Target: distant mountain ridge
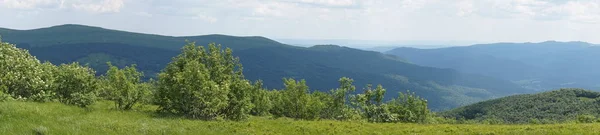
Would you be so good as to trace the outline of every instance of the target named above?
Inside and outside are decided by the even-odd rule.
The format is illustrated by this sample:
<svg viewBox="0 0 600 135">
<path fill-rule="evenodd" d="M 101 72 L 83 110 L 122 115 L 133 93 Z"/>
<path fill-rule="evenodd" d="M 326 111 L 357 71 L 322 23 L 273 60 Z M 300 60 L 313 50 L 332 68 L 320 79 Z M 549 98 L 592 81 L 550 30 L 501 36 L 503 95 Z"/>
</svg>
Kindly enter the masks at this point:
<svg viewBox="0 0 600 135">
<path fill-rule="evenodd" d="M 355 80 L 358 92 L 367 84 L 382 84 L 387 90 L 389 98 L 394 96 L 397 92 L 409 90 L 429 100 L 430 107 L 434 110 L 443 110 L 484 100 L 514 94 L 531 92 L 511 82 L 505 80 L 474 74 L 466 74 L 450 69 L 444 69 L 421 66 L 409 63 L 401 57 L 333 45 L 319 45 L 307 48 L 287 45 L 262 37 L 241 37 L 222 35 L 212 35 L 179 37 L 145 34 L 121 31 L 81 25 L 63 25 L 53 27 L 30 30 L 16 30 L 0 31 L 4 42 L 16 43 L 18 47 L 27 49 L 41 60 L 47 60 L 55 64 L 66 63 L 77 61 L 83 64 L 88 64 L 100 74 L 106 71 L 106 62 L 111 61 L 114 65 L 121 66 L 134 64 L 149 77 L 153 77 L 157 73 L 170 61 L 172 57 L 179 53 L 178 49 L 189 41 L 194 41 L 198 45 L 205 45 L 214 42 L 233 49 L 234 55 L 239 57 L 244 68 L 244 75 L 251 80 L 263 80 L 266 87 L 270 89 L 278 89 L 283 87 L 282 78 L 287 77 L 299 79 L 305 79 L 312 90 L 328 91 L 338 86 L 338 78 L 343 77 L 349 77 Z"/>
<path fill-rule="evenodd" d="M 6 29 L 6 31 L 0 31 L 6 41 L 17 44 L 22 43 L 26 43 L 34 47 L 40 47 L 53 45 L 66 44 L 91 43 L 119 43 L 174 50 L 179 50 L 186 42 L 186 40 L 195 41 L 202 45 L 207 44 L 210 42 L 216 42 L 222 44 L 230 44 L 229 47 L 237 49 L 245 49 L 251 46 L 283 46 L 285 45 L 276 41 L 263 37 L 257 36 L 241 37 L 215 34 L 211 35 L 195 36 L 185 36 L 179 37 L 150 34 L 146 34 L 107 29 L 98 27 L 70 24 L 54 26 L 52 27 L 28 30 L 18 30 Z M 245 46 L 241 46 L 240 43 L 255 43 Z M 49 34 L 54 35 L 49 38 Z"/>
<path fill-rule="evenodd" d="M 415 64 L 434 67 L 455 69 L 462 72 L 480 74 L 503 79 L 511 80 L 526 87 L 539 90 L 545 90 L 572 87 L 600 90 L 600 82 L 596 82 L 594 78 L 600 78 L 600 70 L 595 69 L 600 65 L 597 61 L 600 56 L 600 46 L 584 42 L 566 42 L 549 41 L 537 43 L 506 43 L 484 44 L 470 46 L 433 49 L 397 48 L 385 53 L 402 57 Z"/>
</svg>

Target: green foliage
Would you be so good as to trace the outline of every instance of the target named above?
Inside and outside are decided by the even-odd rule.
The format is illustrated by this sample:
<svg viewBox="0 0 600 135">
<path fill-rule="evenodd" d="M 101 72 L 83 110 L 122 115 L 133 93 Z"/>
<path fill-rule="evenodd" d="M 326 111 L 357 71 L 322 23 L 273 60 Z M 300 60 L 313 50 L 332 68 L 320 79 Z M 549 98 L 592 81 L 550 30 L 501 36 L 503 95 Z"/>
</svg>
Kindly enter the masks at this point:
<svg viewBox="0 0 600 135">
<path fill-rule="evenodd" d="M 158 90 L 156 94 L 156 101 L 159 106 L 161 111 L 174 113 L 187 116 L 191 118 L 207 119 L 208 120 L 223 117 L 233 120 L 238 120 L 245 119 L 252 106 L 249 94 L 247 90 L 251 87 L 247 80 L 243 79 L 241 64 L 238 59 L 233 57 L 230 49 L 221 50 L 221 47 L 214 44 L 209 44 L 209 49 L 205 50 L 203 46 L 196 46 L 193 42 L 183 47 L 181 54 L 174 58 L 172 62 L 159 74 Z"/>
<path fill-rule="evenodd" d="M 363 94 L 359 94 L 353 97 L 353 104 L 358 107 L 358 109 L 362 111 L 362 113 L 363 117 L 367 119 L 369 122 L 394 122 L 396 118 L 389 112 L 389 109 L 387 105 L 383 104 L 383 97 L 386 91 L 381 85 L 378 85 L 376 89 L 374 90 L 373 90 L 371 85 L 367 85 L 366 89 L 365 89 Z"/>
<path fill-rule="evenodd" d="M 258 80 L 260 81 L 256 81 L 250 90 L 251 96 L 252 94 L 251 103 L 255 106 L 251 109 L 250 114 L 258 116 L 264 116 L 269 114 L 269 112 L 273 106 L 272 102 L 270 98 L 270 93 L 262 88 L 262 81 Z"/>
<path fill-rule="evenodd" d="M 557 90 L 535 94 L 516 95 L 482 102 L 441 113 L 441 115 L 445 117 L 458 119 L 463 118 L 468 120 L 483 121 L 488 118 L 496 118 L 508 123 L 514 123 L 518 124 L 523 123 L 537 123 L 538 121 L 542 124 L 572 121 L 578 121 L 579 117 L 588 116 L 580 114 L 590 114 L 593 116 L 598 116 L 600 111 L 600 93 L 581 89 L 562 89 Z M 536 118 L 536 121 L 531 120 Z"/>
<path fill-rule="evenodd" d="M 414 123 L 419 122 L 425 122 L 426 118 L 428 117 L 430 112 L 428 108 L 427 107 L 427 100 L 423 99 L 418 96 L 413 92 L 408 91 L 405 93 L 399 93 L 399 96 L 391 101 L 386 104 L 388 104 L 390 113 L 397 115 L 399 117 L 397 117 L 399 122 L 410 122 Z"/>
<path fill-rule="evenodd" d="M 253 93 L 251 93 L 250 89 L 253 89 L 249 82 L 249 81 L 241 79 L 234 79 L 230 87 L 230 90 L 228 94 L 228 98 L 227 107 L 220 111 L 225 115 L 225 118 L 232 120 L 243 120 L 247 119 L 249 115 L 248 115 L 254 106 L 251 101 L 251 97 Z"/>
<path fill-rule="evenodd" d="M 114 101 L 117 109 L 129 110 L 138 103 L 147 103 L 151 101 L 158 105 L 158 111 L 177 114 L 196 119 L 215 120 L 213 119 L 243 120 L 248 118 L 250 114 L 261 116 L 271 114 L 277 117 L 286 117 L 305 120 L 326 119 L 344 120 L 366 118 L 372 122 L 425 122 L 429 115 L 426 102 L 413 93 L 404 94 L 388 103 L 383 102 L 386 90 L 380 85 L 374 90 L 369 86 L 364 94 L 354 96 L 350 95 L 355 91 L 354 80 L 344 77 L 339 79 L 339 88 L 332 90 L 328 93 L 316 91 L 311 93 L 305 80 L 297 81 L 293 79 L 283 78 L 285 89 L 281 90 L 268 91 L 264 89 L 262 81 L 258 81 L 252 84 L 244 78 L 242 67 L 238 59 L 232 55 L 231 48 L 221 49 L 221 45 L 209 44 L 206 51 L 203 46 L 197 46 L 193 42 L 183 47 L 181 54 L 174 58 L 170 64 L 160 73 L 158 82 L 142 82 L 143 73 L 139 72 L 134 65 L 120 69 L 108 62 L 108 72 L 99 80 L 95 78 L 95 71 L 87 67 L 82 66 L 77 63 L 63 64 L 57 67 L 49 63 L 40 63 L 25 50 L 17 49 L 13 46 L 5 46 L 14 55 L 1 55 L 4 56 L 15 56 L 30 58 L 25 60 L 28 70 L 16 70 L 9 64 L 23 64 L 15 61 L 4 60 L 2 67 L 10 70 L 2 70 L 8 74 L 17 74 L 27 76 L 38 77 L 42 83 L 38 85 L 24 84 L 18 80 L 24 77 L 3 76 L 0 92 L 0 97 L 6 93 L 18 93 L 17 96 L 28 95 L 21 100 L 27 98 L 34 101 L 51 101 L 55 99 L 66 104 L 87 107 L 93 104 L 96 100 L 97 95 L 105 99 Z M 2 97 L 2 101 L 11 99 Z M 152 99 L 148 98 L 155 92 Z M 355 104 L 349 106 L 350 101 Z M 31 88 L 35 91 L 24 88 Z"/>
<path fill-rule="evenodd" d="M 367 119 L 370 122 L 396 122 L 415 123 L 438 122 L 447 122 L 434 117 L 430 112 L 430 111 L 427 107 L 427 101 L 421 98 L 415 94 L 408 91 L 405 93 L 399 93 L 399 97 L 390 101 L 386 103 L 383 102 L 383 98 L 385 94 L 386 90 L 379 84 L 374 90 L 371 85 L 367 85 L 366 89 L 365 89 L 363 94 L 359 94 L 353 97 L 352 103 L 362 112 L 363 117 Z"/>
<path fill-rule="evenodd" d="M 137 71 L 134 65 L 120 69 L 108 62 L 109 68 L 106 74 L 103 78 L 102 84 L 105 88 L 102 96 L 106 99 L 114 101 L 117 109 L 130 110 L 136 103 L 142 102 L 146 100 L 151 96 L 152 88 L 151 84 L 147 83 L 142 83 L 140 78 L 143 76 L 143 73 Z"/>
<path fill-rule="evenodd" d="M 64 64 L 58 67 L 56 75 L 56 82 L 57 84 L 56 95 L 59 101 L 66 104 L 75 105 L 81 107 L 86 107 L 94 103 L 96 99 L 96 95 L 98 91 L 98 86 L 97 81 L 95 77 L 95 72 L 90 68 L 81 66 L 77 63 L 73 63 L 71 64 Z"/>
<path fill-rule="evenodd" d="M 273 92 L 274 97 L 272 97 L 274 105 L 273 109 L 272 114 L 278 117 L 286 117 L 298 119 L 304 119 L 309 120 L 318 118 L 320 113 L 322 109 L 320 103 L 309 93 L 309 89 L 307 85 L 305 80 L 297 81 L 291 78 L 284 78 L 285 89 L 280 91 Z"/>
<path fill-rule="evenodd" d="M 596 116 L 587 114 L 582 114 L 577 116 L 577 121 L 580 123 L 592 123 L 597 121 L 597 120 Z"/>
<path fill-rule="evenodd" d="M 48 90 L 44 90 L 38 93 L 31 96 L 30 99 L 31 100 L 39 102 L 47 102 L 52 101 L 55 99 L 57 87 L 58 85 L 56 76 L 58 68 L 54 65 L 48 62 L 45 62 L 38 67 L 41 70 L 45 72 L 45 73 L 38 75 L 42 78 L 44 78 L 45 82 L 46 82 L 44 87 Z"/>
<path fill-rule="evenodd" d="M 353 111 L 347 104 L 349 102 L 348 99 L 351 93 L 355 91 L 355 86 L 352 84 L 354 80 L 351 79 L 346 77 L 343 77 L 339 79 L 339 84 L 340 84 L 339 88 L 330 91 L 330 99 L 320 98 L 328 102 L 324 102 L 326 106 L 323 114 L 323 118 L 330 119 L 344 120 L 347 119 L 351 118 Z"/>
<path fill-rule="evenodd" d="M 3 85 L 0 85 L 0 102 L 9 101 L 13 100 L 12 96 L 10 94 L 6 94 L 5 91 L 7 91 L 7 87 Z"/>
<path fill-rule="evenodd" d="M 0 85 L 6 86 L 4 92 L 11 95 L 16 98 L 20 98 L 29 99 L 35 101 L 46 101 L 45 97 L 51 96 L 54 89 L 53 78 L 53 70 L 54 66 L 49 64 L 41 64 L 35 57 L 30 55 L 27 50 L 16 48 L 14 45 L 0 42 Z"/>
</svg>

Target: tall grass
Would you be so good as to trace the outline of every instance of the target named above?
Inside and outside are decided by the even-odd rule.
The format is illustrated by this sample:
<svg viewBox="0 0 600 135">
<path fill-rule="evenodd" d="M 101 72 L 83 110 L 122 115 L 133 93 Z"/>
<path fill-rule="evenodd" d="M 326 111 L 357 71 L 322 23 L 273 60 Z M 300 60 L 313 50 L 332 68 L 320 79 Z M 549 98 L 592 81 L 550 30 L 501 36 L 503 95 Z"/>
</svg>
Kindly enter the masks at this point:
<svg viewBox="0 0 600 135">
<path fill-rule="evenodd" d="M 576 123 L 545 125 L 487 125 L 465 124 L 400 124 L 388 123 L 382 124 L 357 121 L 332 121 L 328 120 L 316 121 L 304 121 L 282 118 L 275 119 L 268 117 L 253 117 L 248 120 L 239 122 L 229 121 L 207 121 L 193 120 L 165 115 L 160 115 L 153 112 L 155 106 L 148 106 L 129 111 L 121 111 L 112 109 L 112 103 L 104 101 L 96 104 L 87 109 L 64 105 L 59 103 L 40 103 L 11 101 L 9 102 L 0 102 L 0 134 L 55 134 L 59 135 L 68 134 L 146 134 L 287 134 L 406 134 L 545 134 L 600 134 L 600 124 L 574 124 Z"/>
</svg>

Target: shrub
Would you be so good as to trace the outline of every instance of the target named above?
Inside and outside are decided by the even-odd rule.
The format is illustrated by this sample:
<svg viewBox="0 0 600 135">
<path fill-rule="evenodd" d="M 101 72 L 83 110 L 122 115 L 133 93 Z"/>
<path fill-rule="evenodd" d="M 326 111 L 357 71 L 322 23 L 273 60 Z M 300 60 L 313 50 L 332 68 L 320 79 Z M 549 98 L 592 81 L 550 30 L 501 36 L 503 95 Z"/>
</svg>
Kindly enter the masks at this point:
<svg viewBox="0 0 600 135">
<path fill-rule="evenodd" d="M 70 64 L 64 64 L 58 67 L 56 75 L 56 80 L 57 84 L 56 95 L 59 101 L 66 104 L 79 106 L 80 107 L 86 107 L 94 103 L 95 101 L 98 88 L 97 81 L 95 77 L 95 72 L 88 67 L 83 67 L 76 63 Z"/>
<path fill-rule="evenodd" d="M 289 78 L 284 80 L 285 89 L 273 93 L 274 105 L 272 113 L 274 115 L 277 117 L 288 117 L 297 119 L 301 119 L 310 120 L 318 118 L 321 113 L 323 104 L 317 100 L 319 99 L 314 97 L 309 93 L 309 89 L 304 80 L 299 81 Z"/>
<path fill-rule="evenodd" d="M 258 80 L 260 81 L 255 82 L 252 88 L 251 89 L 251 94 L 252 96 L 251 101 L 254 106 L 250 112 L 253 115 L 260 116 L 269 115 L 269 110 L 273 107 L 272 102 L 270 98 L 269 93 L 267 90 L 262 89 L 262 81 Z"/>
<path fill-rule="evenodd" d="M 6 90 L 7 92 L 7 87 L 3 85 L 0 85 L 0 102 L 7 101 L 9 101 L 14 100 L 11 95 L 5 93 Z"/>
<path fill-rule="evenodd" d="M 119 69 L 115 66 L 108 62 L 109 68 L 110 69 L 106 72 L 106 76 L 103 77 L 103 85 L 105 88 L 103 96 L 107 99 L 114 101 L 116 109 L 127 110 L 131 109 L 137 103 L 142 102 L 146 99 L 151 95 L 151 85 L 146 83 L 142 83 L 140 78 L 143 76 L 143 73 L 139 72 L 135 69 L 135 65 L 130 66 L 123 69 Z"/>
<path fill-rule="evenodd" d="M 351 93 L 355 91 L 355 87 L 356 86 L 352 85 L 353 81 L 352 79 L 344 77 L 343 77 L 339 79 L 339 84 L 340 84 L 339 88 L 335 89 L 336 90 L 331 90 L 329 94 L 330 98 L 324 101 L 326 108 L 325 107 L 323 118 L 330 119 L 344 120 L 349 119 L 351 118 L 354 111 L 354 110 L 349 107 L 346 103 L 347 103 Z"/>
<path fill-rule="evenodd" d="M 186 116 L 190 118 L 204 119 L 208 120 L 215 119 L 222 117 L 233 120 L 238 120 L 245 119 L 252 106 L 250 101 L 250 97 L 247 89 L 251 87 L 249 83 L 243 78 L 241 65 L 238 59 L 233 57 L 231 49 L 221 50 L 221 47 L 214 44 L 209 44 L 209 49 L 205 50 L 203 46 L 197 46 L 193 43 L 190 43 L 183 47 L 181 54 L 175 57 L 159 75 L 158 87 L 155 99 L 160 111 L 173 113 Z"/>
<path fill-rule="evenodd" d="M 383 104 L 382 100 L 386 90 L 379 84 L 375 90 L 373 90 L 371 85 L 367 85 L 366 89 L 365 89 L 363 94 L 359 94 L 352 97 L 352 101 L 353 105 L 358 107 L 357 109 L 362 112 L 362 116 L 370 122 L 392 122 L 397 121 L 396 115 L 392 115 L 389 110 L 386 104 Z"/>
<path fill-rule="evenodd" d="M 398 115 L 399 122 L 408 122 L 413 123 L 424 122 L 429 115 L 430 111 L 427 107 L 427 102 L 426 100 L 421 98 L 414 93 L 407 91 L 407 93 L 404 93 L 400 92 L 398 97 L 389 102 L 388 104 L 390 112 Z"/>
<path fill-rule="evenodd" d="M 53 79 L 54 70 L 55 66 L 48 63 L 42 64 L 33 56 L 29 54 L 27 50 L 16 48 L 15 45 L 0 42 L 0 85 L 4 85 L 6 87 L 4 92 L 11 95 L 15 98 L 30 100 L 34 97 L 33 101 L 46 101 L 46 97 L 51 96 L 53 90 L 54 88 Z"/>
<path fill-rule="evenodd" d="M 585 114 L 581 114 L 583 115 L 578 115 L 577 117 L 577 121 L 580 123 L 592 123 L 596 121 L 596 117 L 593 115 Z"/>
</svg>

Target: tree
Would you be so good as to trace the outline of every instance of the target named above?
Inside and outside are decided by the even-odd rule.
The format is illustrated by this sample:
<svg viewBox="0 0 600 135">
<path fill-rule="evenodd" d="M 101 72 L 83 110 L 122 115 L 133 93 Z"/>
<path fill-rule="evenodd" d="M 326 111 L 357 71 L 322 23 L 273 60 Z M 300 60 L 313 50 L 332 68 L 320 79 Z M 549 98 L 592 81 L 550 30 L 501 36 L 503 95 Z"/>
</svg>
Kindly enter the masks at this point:
<svg viewBox="0 0 600 135">
<path fill-rule="evenodd" d="M 136 65 L 129 66 L 122 69 L 117 68 L 119 67 L 113 66 L 110 62 L 108 63 L 109 69 L 103 79 L 103 84 L 106 88 L 104 93 L 106 98 L 115 102 L 115 107 L 118 109 L 127 110 L 131 109 L 137 103 L 142 101 L 151 94 L 151 88 L 150 84 L 142 83 L 140 78 L 143 76 L 143 73 L 137 71 L 135 67 Z"/>
<path fill-rule="evenodd" d="M 187 116 L 191 118 L 196 118 L 209 120 L 221 117 L 233 120 L 238 120 L 245 119 L 252 106 L 250 101 L 250 97 L 247 90 L 251 87 L 247 80 L 243 79 L 242 68 L 238 58 L 233 57 L 231 49 L 227 48 L 223 51 L 220 45 L 216 45 L 212 43 L 208 45 L 209 49 L 205 50 L 203 46 L 197 46 L 192 42 L 184 46 L 181 54 L 175 57 L 159 75 L 158 88 L 155 99 L 159 107 L 160 111 L 173 113 Z"/>
<path fill-rule="evenodd" d="M 98 90 L 98 86 L 97 81 L 95 77 L 95 71 L 88 67 L 84 67 L 75 62 L 71 64 L 63 64 L 59 66 L 56 75 L 56 82 L 57 86 L 56 91 L 56 95 L 59 101 L 66 104 L 79 106 L 80 107 L 86 107 L 94 103 L 96 99 L 96 95 Z"/>
</svg>

